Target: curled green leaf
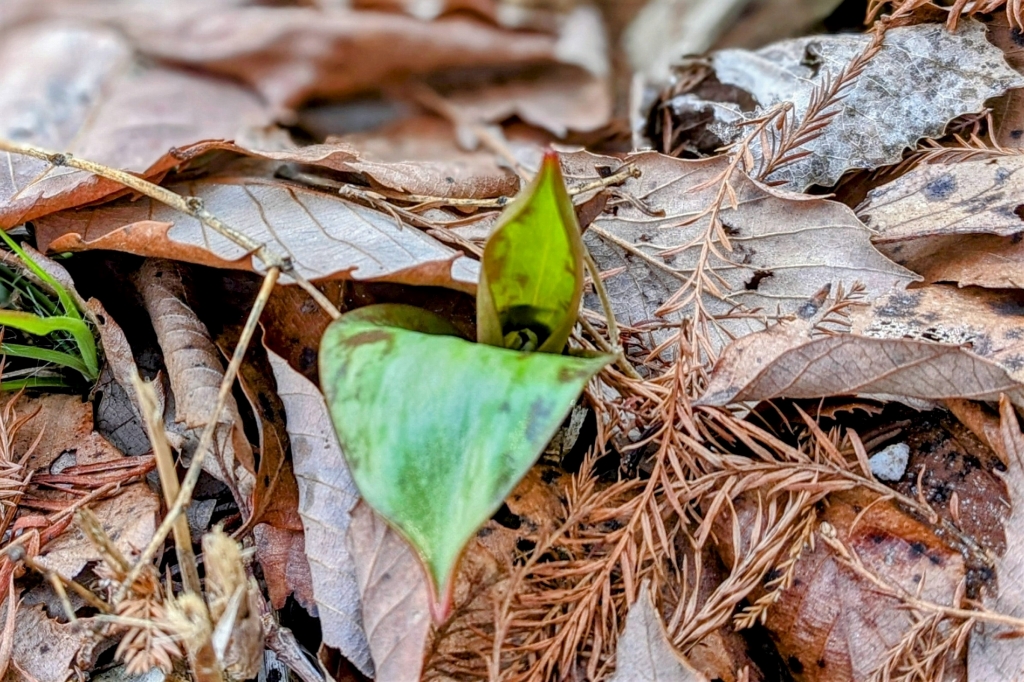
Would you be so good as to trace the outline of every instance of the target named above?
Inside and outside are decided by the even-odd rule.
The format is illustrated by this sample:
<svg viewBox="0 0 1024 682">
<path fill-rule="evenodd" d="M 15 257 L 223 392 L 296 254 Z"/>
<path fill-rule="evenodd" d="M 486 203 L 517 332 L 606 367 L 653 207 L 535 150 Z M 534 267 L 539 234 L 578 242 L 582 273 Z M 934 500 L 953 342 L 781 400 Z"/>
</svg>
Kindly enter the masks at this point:
<svg viewBox="0 0 1024 682">
<path fill-rule="evenodd" d="M 477 301 L 478 341 L 488 345 L 553 353 L 562 353 L 576 320 L 583 288 L 583 247 L 578 224 L 571 199 L 566 189 L 557 154 L 549 153 L 545 157 L 539 172 L 533 181 L 505 211 L 486 245 L 482 259 Z"/>
</svg>

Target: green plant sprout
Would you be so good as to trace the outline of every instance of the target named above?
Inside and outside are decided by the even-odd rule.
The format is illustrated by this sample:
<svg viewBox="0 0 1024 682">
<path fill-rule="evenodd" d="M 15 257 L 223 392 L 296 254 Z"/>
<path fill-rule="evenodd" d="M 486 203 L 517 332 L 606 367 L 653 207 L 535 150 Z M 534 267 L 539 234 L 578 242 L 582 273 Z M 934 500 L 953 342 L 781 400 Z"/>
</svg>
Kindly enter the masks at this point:
<svg viewBox="0 0 1024 682">
<path fill-rule="evenodd" d="M 50 346 L 0 342 L 0 354 L 5 358 L 19 358 L 36 361 L 76 371 L 88 381 L 94 381 L 99 375 L 97 348 L 93 333 L 67 289 L 36 263 L 28 253 L 4 231 L 0 230 L 0 237 L 24 265 L 52 294 L 31 281 L 17 270 L 6 265 L 0 265 L 0 327 L 44 340 Z M 68 385 L 65 377 L 57 373 L 47 374 L 38 365 L 4 373 L 0 389 L 11 390 L 24 388 L 64 387 Z M 24 309 L 11 309 L 14 305 Z"/>
<path fill-rule="evenodd" d="M 432 595 L 432 611 L 436 622 L 447 618 L 457 564 L 468 542 L 531 468 L 593 377 L 614 358 L 609 355 L 578 356 L 563 354 L 577 317 L 583 288 L 583 247 L 573 205 L 565 187 L 557 155 L 548 153 L 536 178 L 503 213 L 483 252 L 477 298 L 477 343 L 461 338 L 451 324 L 433 313 L 407 305 L 390 304 L 367 306 L 341 316 L 325 332 L 320 349 L 321 382 L 336 432 L 358 489 L 368 504 L 410 542 L 426 568 Z"/>
</svg>

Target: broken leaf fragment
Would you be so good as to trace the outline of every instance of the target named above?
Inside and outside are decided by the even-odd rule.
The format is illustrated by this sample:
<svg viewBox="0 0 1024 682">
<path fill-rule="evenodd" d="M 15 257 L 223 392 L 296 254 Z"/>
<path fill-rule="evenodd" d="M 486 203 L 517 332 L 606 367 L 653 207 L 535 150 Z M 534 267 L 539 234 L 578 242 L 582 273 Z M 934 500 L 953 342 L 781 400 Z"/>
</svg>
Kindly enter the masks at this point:
<svg viewBox="0 0 1024 682">
<path fill-rule="evenodd" d="M 572 202 L 567 192 L 557 153 L 549 152 L 545 156 L 539 172 L 533 181 L 506 210 L 488 241 L 483 255 L 477 304 L 479 342 L 495 346 L 558 353 L 564 348 L 576 319 L 583 288 L 583 246 Z"/>
<path fill-rule="evenodd" d="M 463 548 L 475 532 L 495 511 L 535 461 L 570 410 L 588 381 L 611 359 L 607 356 L 573 357 L 542 353 L 523 353 L 462 340 L 447 321 L 431 313 L 403 304 L 370 305 L 342 316 L 325 332 L 320 349 L 321 381 L 336 431 L 358 489 L 366 501 L 410 542 L 425 565 L 432 585 L 436 616 L 446 614 L 455 567 Z"/>
</svg>

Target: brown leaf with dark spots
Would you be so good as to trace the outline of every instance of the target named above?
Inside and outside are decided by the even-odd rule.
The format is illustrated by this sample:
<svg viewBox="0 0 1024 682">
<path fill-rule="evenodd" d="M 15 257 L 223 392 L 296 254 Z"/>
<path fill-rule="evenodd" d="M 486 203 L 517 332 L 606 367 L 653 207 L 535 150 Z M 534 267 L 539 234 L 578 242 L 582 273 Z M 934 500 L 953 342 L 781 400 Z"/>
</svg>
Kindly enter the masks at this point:
<svg viewBox="0 0 1024 682">
<path fill-rule="evenodd" d="M 793 587 L 783 592 L 778 602 L 768 610 L 766 625 L 795 678 L 803 682 L 839 682 L 870 679 L 911 626 L 913 617 L 897 600 L 879 593 L 871 584 L 843 565 L 824 542 L 817 542 L 813 550 L 805 550 L 796 566 Z M 877 495 L 864 491 L 834 493 L 820 519 L 834 527 L 843 543 L 857 553 L 865 566 L 880 578 L 926 600 L 948 605 L 965 573 L 963 558 L 940 542 L 928 527 L 899 510 L 891 501 L 879 501 Z"/>
<path fill-rule="evenodd" d="M 155 179 L 182 162 L 180 150 L 203 140 L 234 137 L 248 125 L 267 125 L 271 118 L 256 97 L 236 84 L 138 62 L 125 39 L 109 29 L 64 23 L 36 23 L 5 31 L 0 47 L 0 137 L 53 149 Z M 88 203 L 123 190 L 118 184 L 78 171 L 22 156 L 0 153 L 4 173 L 0 173 L 0 227 L 9 227 L 38 216 Z"/>
<path fill-rule="evenodd" d="M 983 290 L 934 286 L 882 296 L 870 307 L 852 312 L 853 334 L 817 334 L 808 321 L 798 320 L 781 324 L 761 333 L 743 338 L 729 346 L 715 366 L 701 404 L 713 405 L 778 398 L 815 398 L 849 394 L 924 401 L 958 398 L 995 401 L 1004 392 L 1015 402 L 1024 406 L 1024 320 L 1014 296 Z"/>
<path fill-rule="evenodd" d="M 1009 400 L 1000 399 L 1000 428 L 1003 448 L 1008 458 L 1008 464 L 1004 479 L 1007 485 L 1012 512 L 1004 527 L 1006 534 L 1006 549 L 996 560 L 996 574 L 998 589 L 995 593 L 989 592 L 984 595 L 984 605 L 994 611 L 1019 619 L 1024 618 L 1024 440 L 1017 415 Z M 968 658 L 970 679 L 998 682 L 1024 679 L 1024 641 L 1019 632 L 1012 633 L 991 624 L 978 624 L 972 634 Z"/>
<path fill-rule="evenodd" d="M 297 287 L 275 287 L 261 318 L 264 345 L 312 382 L 318 383 L 318 350 L 321 337 L 332 319 L 305 291 Z M 336 280 L 328 280 L 318 284 L 318 288 L 339 309 L 344 310 L 344 290 L 347 283 Z"/>
<path fill-rule="evenodd" d="M 836 202 L 764 187 L 741 174 L 733 173 L 730 185 L 736 197 L 723 203 L 717 228 L 706 211 L 713 205 L 730 160 L 722 156 L 693 162 L 648 152 L 629 157 L 642 175 L 624 181 L 621 191 L 643 202 L 639 205 L 617 202 L 594 220 L 583 237 L 602 271 L 614 271 L 605 280 L 615 314 L 622 323 L 633 326 L 692 318 L 696 306 L 691 302 L 698 270 L 705 273 L 699 292 L 705 314 L 721 317 L 706 335 L 712 352 L 717 352 L 731 340 L 764 329 L 770 316 L 793 314 L 826 285 L 860 281 L 872 297 L 912 282 L 912 274 L 883 257 L 870 243 L 871 233 L 848 208 Z M 561 155 L 570 186 L 599 179 L 599 166 L 622 167 L 620 161 L 587 153 Z M 652 334 L 659 343 L 675 334 L 674 328 L 663 328 Z M 759 314 L 736 315 L 737 308 Z M 588 300 L 588 306 L 598 309 L 600 303 Z M 730 245 L 725 244 L 720 232 L 726 232 Z"/>
<path fill-rule="evenodd" d="M 991 158 L 950 163 L 922 164 L 892 182 L 872 190 L 858 212 L 875 232 L 872 242 L 889 257 L 924 276 L 927 281 L 946 281 L 996 288 L 1020 288 L 1024 281 L 1020 273 L 1024 255 L 1020 240 L 1024 220 L 1020 195 L 1024 188 L 1024 156 L 1002 155 Z"/>
<path fill-rule="evenodd" d="M 323 192 L 278 180 L 231 177 L 215 177 L 168 188 L 180 193 L 200 197 L 211 214 L 277 252 L 290 255 L 297 270 L 309 280 L 337 277 L 447 286 L 468 291 L 475 290 L 478 264 L 416 229 L 397 223 L 394 217 Z M 199 221 L 146 198 L 135 201 L 123 200 L 111 204 L 50 216 L 37 222 L 37 237 L 42 249 L 56 251 L 106 249 L 187 261 L 210 266 L 262 271 L 263 265 L 241 246 L 205 228 Z"/>
</svg>

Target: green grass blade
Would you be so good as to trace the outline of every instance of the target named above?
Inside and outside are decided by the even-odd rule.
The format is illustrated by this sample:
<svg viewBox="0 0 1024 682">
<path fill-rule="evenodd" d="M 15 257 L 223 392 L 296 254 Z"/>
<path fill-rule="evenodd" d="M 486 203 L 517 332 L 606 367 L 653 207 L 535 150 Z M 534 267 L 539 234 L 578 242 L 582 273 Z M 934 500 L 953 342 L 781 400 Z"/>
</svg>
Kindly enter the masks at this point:
<svg viewBox="0 0 1024 682">
<path fill-rule="evenodd" d="M 82 359 L 73 355 L 50 349 L 20 344 L 0 344 L 0 355 L 7 355 L 15 357 L 38 360 L 67 367 L 87 376 L 89 375 L 89 370 Z"/>
</svg>

